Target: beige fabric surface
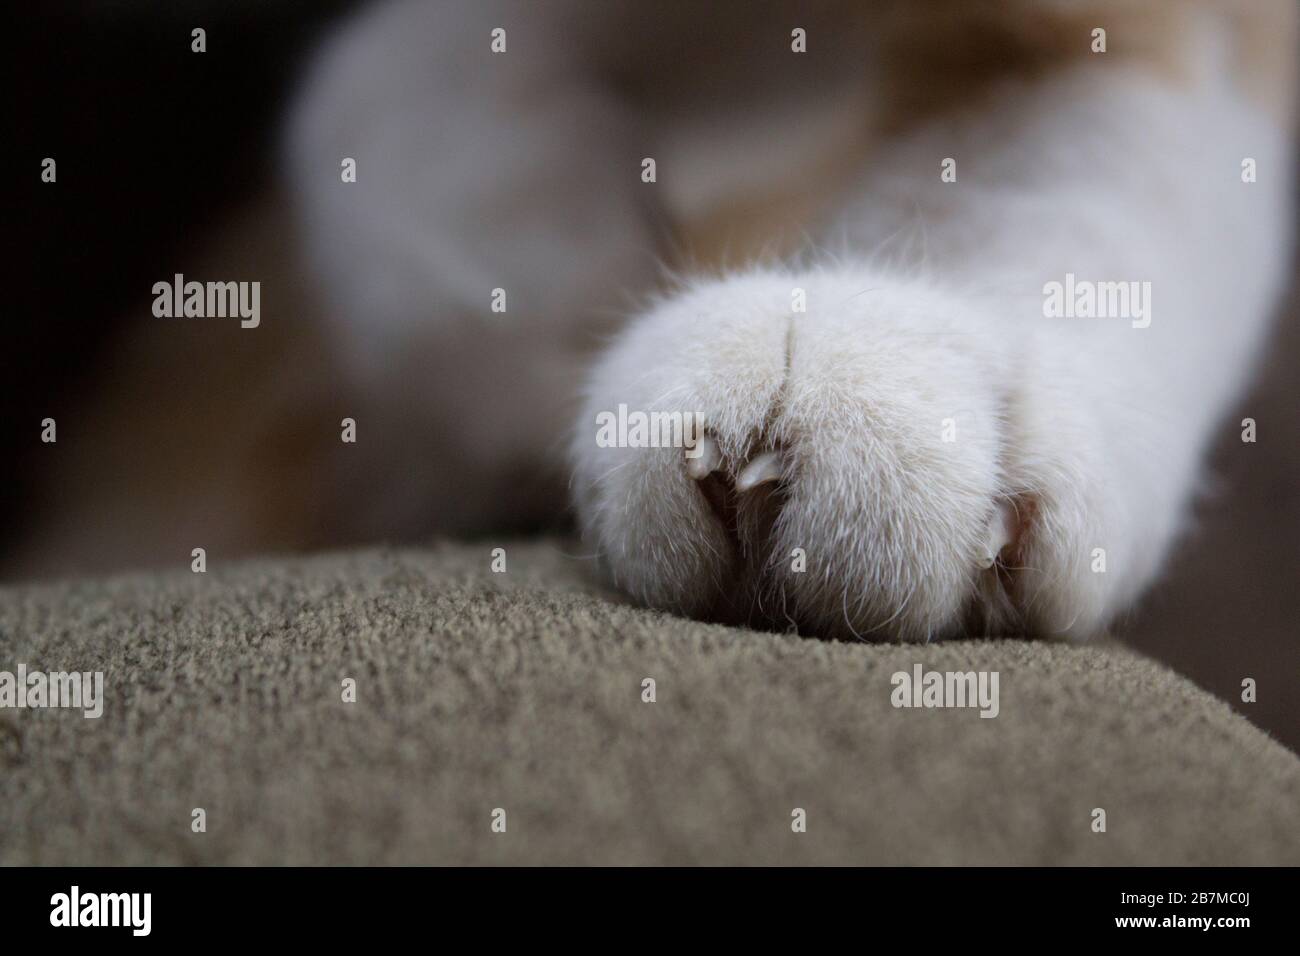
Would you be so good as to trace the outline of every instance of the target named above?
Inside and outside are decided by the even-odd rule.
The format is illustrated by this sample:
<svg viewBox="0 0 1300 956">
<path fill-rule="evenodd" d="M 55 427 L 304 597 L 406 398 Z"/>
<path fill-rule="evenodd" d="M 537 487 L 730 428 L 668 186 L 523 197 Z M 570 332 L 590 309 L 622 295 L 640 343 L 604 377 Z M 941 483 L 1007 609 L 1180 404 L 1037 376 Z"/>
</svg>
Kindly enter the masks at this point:
<svg viewBox="0 0 1300 956">
<path fill-rule="evenodd" d="M 0 589 L 0 669 L 105 671 L 105 713 L 96 721 L 65 710 L 0 710 L 0 862 L 7 864 L 542 863 L 1177 864 L 1300 863 L 1300 759 L 1191 683 L 1119 646 L 983 641 L 924 646 L 838 644 L 699 623 L 629 606 L 591 581 L 587 561 L 564 555 L 564 541 L 438 545 L 424 550 L 377 550 L 228 564 L 211 555 L 207 574 L 178 570 Z M 905 710 L 890 705 L 890 675 L 919 663 L 932 670 L 998 670 L 1001 714 L 982 720 L 974 710 Z M 506 547 L 508 573 L 490 573 L 491 548 Z M 807 833 L 791 832 L 791 811 L 806 810 Z M 191 832 L 192 809 L 206 810 L 207 832 Z M 1092 832 L 1092 810 L 1106 809 L 1107 832 Z M 357 702 L 343 703 L 341 681 L 357 681 Z M 506 833 L 491 832 L 493 809 L 506 810 Z M 656 679 L 657 702 L 640 699 L 645 677 Z"/>
</svg>

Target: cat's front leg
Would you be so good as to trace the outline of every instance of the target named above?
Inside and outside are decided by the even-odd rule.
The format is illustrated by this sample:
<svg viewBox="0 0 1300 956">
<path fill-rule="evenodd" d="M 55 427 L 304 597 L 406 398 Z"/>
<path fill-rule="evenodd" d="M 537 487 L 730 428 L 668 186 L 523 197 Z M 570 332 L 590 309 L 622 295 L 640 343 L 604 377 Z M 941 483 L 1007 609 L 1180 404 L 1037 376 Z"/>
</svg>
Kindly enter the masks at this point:
<svg viewBox="0 0 1300 956">
<path fill-rule="evenodd" d="M 1211 71 L 1181 86 L 1154 72 L 1097 61 L 1029 86 L 1011 84 L 968 116 L 925 124 L 887 145 L 843 212 L 858 263 L 824 271 L 759 271 L 700 282 L 643 315 L 599 363 L 573 448 L 577 508 L 585 530 L 617 582 L 643 601 L 685 612 L 797 626 L 812 633 L 922 640 L 961 632 L 1091 635 L 1128 606 L 1159 571 L 1198 479 L 1200 453 L 1249 368 L 1285 271 L 1292 167 L 1287 135 L 1274 116 L 1242 94 L 1231 77 Z M 595 413 L 619 405 L 702 414 L 711 442 L 708 478 L 676 448 L 595 446 L 589 433 Z M 955 158 L 956 179 L 940 179 L 946 158 Z M 1248 167 L 1271 170 L 1267 181 L 1244 176 Z"/>
<path fill-rule="evenodd" d="M 695 285 L 650 311 L 605 355 L 595 374 L 573 444 L 576 503 L 586 533 L 618 583 L 645 602 L 692 614 L 798 627 L 813 634 L 922 640 L 968 632 L 1085 633 L 1097 627 L 1109 609 L 1113 578 L 1096 570 L 1095 547 L 1107 546 L 1120 562 L 1129 551 L 1121 490 L 1110 487 L 1100 422 L 1083 408 L 1071 414 L 1071 356 L 1047 339 L 1007 336 L 1004 316 L 973 305 L 932 282 L 864 268 L 812 272 L 757 272 Z M 675 447 L 654 433 L 630 434 L 622 444 L 598 441 L 598 423 L 621 404 L 643 414 L 678 412 L 704 423 L 697 447 Z"/>
</svg>

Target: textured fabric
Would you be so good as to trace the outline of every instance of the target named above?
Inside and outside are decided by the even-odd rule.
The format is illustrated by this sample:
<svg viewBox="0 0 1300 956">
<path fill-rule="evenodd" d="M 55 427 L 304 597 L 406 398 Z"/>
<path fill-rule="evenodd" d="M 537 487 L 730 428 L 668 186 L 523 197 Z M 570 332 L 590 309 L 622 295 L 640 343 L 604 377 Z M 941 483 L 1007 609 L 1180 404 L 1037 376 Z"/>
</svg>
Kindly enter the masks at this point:
<svg viewBox="0 0 1300 956">
<path fill-rule="evenodd" d="M 0 710 L 0 862 L 54 864 L 197 863 L 944 863 L 1181 864 L 1300 863 L 1300 759 L 1191 683 L 1121 647 L 1000 641 L 918 646 L 838 644 L 704 624 L 631 607 L 590 582 L 586 563 L 549 542 L 506 543 L 507 573 L 490 573 L 492 543 L 222 564 L 212 557 L 206 574 L 176 571 L 0 590 L 0 669 L 105 671 L 105 711 L 98 721 L 68 710 Z M 991 720 L 970 710 L 893 708 L 891 674 L 920 664 L 930 670 L 998 670 L 1001 712 Z M 794 807 L 806 811 L 807 832 L 791 832 Z M 342 680 L 356 679 L 357 702 L 343 702 Z M 642 680 L 656 680 L 656 702 L 642 702 Z M 1106 810 L 1106 833 L 1093 832 L 1093 808 Z M 202 807 L 207 830 L 191 832 L 192 810 Z M 506 833 L 490 828 L 496 807 L 505 810 Z"/>
</svg>

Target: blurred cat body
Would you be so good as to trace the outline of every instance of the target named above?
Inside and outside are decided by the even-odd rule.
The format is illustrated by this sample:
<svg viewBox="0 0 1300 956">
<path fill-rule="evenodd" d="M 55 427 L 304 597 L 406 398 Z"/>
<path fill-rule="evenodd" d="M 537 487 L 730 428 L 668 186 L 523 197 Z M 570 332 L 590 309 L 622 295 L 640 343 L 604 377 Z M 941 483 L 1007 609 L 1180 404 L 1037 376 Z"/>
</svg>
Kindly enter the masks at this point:
<svg viewBox="0 0 1300 956">
<path fill-rule="evenodd" d="M 559 521 L 569 506 L 606 573 L 639 601 L 685 613 L 835 635 L 923 640 L 965 633 L 1096 634 L 1158 574 L 1196 486 L 1204 445 L 1250 373 L 1289 262 L 1296 4 L 1285 0 L 1125 3 L 1091 0 L 790 5 L 395 1 L 368 7 L 333 34 L 304 78 L 285 133 L 285 180 L 294 216 L 281 241 L 302 247 L 300 269 L 280 286 L 304 297 L 301 337 L 324 336 L 322 356 L 290 343 L 275 354 L 312 357 L 329 375 L 294 373 L 294 426 L 273 433 L 301 435 L 306 409 L 320 416 L 310 448 L 247 494 L 298 481 L 278 515 L 224 523 L 233 549 L 533 528 Z M 707 433 L 692 449 L 597 442 L 597 421 L 620 409 L 701 415 Z M 1144 290 L 1146 315 L 1052 315 L 1049 286 L 1079 282 Z M 357 422 L 357 443 L 343 447 L 329 424 L 347 415 Z M 262 329 L 277 325 L 274 283 L 266 279 Z"/>
</svg>

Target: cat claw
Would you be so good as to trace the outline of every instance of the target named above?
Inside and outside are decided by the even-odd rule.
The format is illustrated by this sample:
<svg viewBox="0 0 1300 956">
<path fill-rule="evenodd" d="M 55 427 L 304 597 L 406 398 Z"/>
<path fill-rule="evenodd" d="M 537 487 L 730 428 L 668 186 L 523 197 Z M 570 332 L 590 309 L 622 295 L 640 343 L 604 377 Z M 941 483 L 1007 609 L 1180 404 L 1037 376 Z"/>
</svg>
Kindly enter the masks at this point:
<svg viewBox="0 0 1300 956">
<path fill-rule="evenodd" d="M 697 481 L 702 480 L 722 466 L 722 457 L 716 441 L 707 435 L 701 435 L 694 446 L 687 448 L 685 453 L 686 469 L 688 476 Z"/>
<path fill-rule="evenodd" d="M 1005 502 L 1000 502 L 995 508 L 994 514 L 986 531 L 984 550 L 978 565 L 984 569 L 993 567 L 1002 549 L 1011 543 L 1015 521 L 1015 514 L 1013 508 Z"/>
<path fill-rule="evenodd" d="M 723 467 L 723 458 L 717 442 L 705 434 L 699 438 L 694 446 L 687 448 L 684 458 L 687 476 L 699 482 Z M 769 451 L 758 455 L 745 466 L 735 478 L 734 488 L 738 492 L 745 492 L 765 483 L 779 480 L 783 473 L 779 452 Z"/>
<path fill-rule="evenodd" d="M 737 476 L 735 482 L 735 488 L 737 492 L 745 492 L 763 483 L 779 480 L 782 476 L 782 467 L 779 454 L 774 451 L 768 451 L 757 456 L 744 467 Z"/>
</svg>

